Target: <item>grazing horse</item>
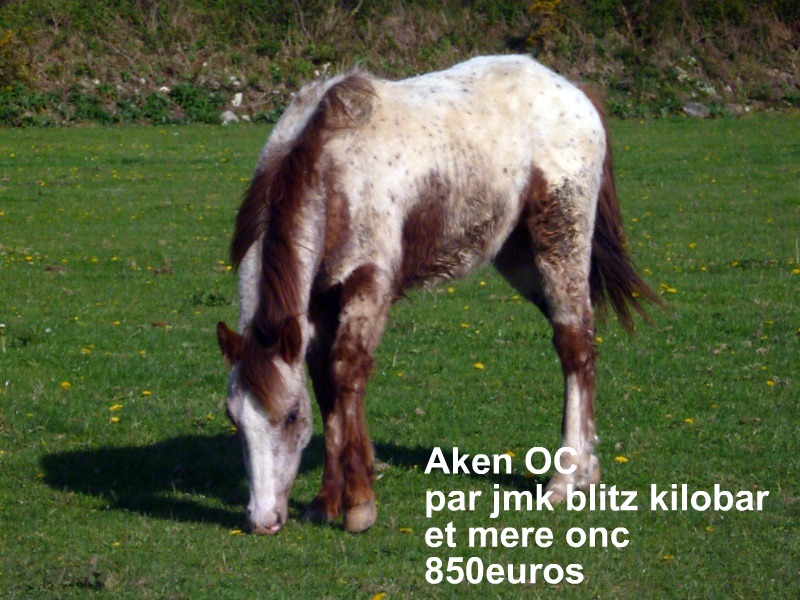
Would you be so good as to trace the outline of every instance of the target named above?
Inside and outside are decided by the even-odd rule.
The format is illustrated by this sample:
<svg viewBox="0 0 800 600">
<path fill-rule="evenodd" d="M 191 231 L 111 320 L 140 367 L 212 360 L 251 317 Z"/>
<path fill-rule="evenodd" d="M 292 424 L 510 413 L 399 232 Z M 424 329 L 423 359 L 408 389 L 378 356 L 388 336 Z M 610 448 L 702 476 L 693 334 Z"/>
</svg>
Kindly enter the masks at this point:
<svg viewBox="0 0 800 600">
<path fill-rule="evenodd" d="M 641 313 L 640 299 L 659 300 L 636 273 L 627 253 L 615 188 L 606 128 L 594 101 L 580 89 L 527 56 L 478 57 L 446 70 L 399 81 L 385 81 L 356 70 L 302 88 L 270 135 L 236 218 L 230 257 L 239 274 L 240 312 L 238 334 L 219 322 L 217 338 L 230 369 L 226 411 L 240 433 L 250 492 L 247 514 L 251 529 L 258 534 L 275 534 L 287 520 L 289 493 L 313 427 L 305 381 L 305 361 L 324 424 L 325 461 L 321 488 L 303 517 L 326 522 L 343 515 L 343 528 L 354 533 L 370 528 L 377 516 L 373 482 L 373 448 L 365 426 L 364 392 L 391 305 L 411 286 L 461 277 L 487 260 L 550 321 L 564 379 L 563 446 L 576 450 L 560 464 L 572 474 L 557 473 L 548 484 L 554 501 L 564 497 L 568 483 L 583 488 L 600 480 L 593 406 L 595 367 L 593 305 L 611 304 L 623 325 L 632 328 L 632 308 Z"/>
</svg>

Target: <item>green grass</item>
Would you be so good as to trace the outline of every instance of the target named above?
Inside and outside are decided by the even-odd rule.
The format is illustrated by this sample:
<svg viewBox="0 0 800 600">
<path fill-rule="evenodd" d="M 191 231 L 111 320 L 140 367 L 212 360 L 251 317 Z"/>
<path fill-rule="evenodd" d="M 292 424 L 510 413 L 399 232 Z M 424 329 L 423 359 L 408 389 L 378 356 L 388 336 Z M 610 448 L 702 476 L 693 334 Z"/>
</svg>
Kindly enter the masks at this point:
<svg viewBox="0 0 800 600">
<path fill-rule="evenodd" d="M 370 532 L 355 537 L 333 527 L 302 524 L 297 518 L 319 485 L 322 456 L 319 420 L 292 495 L 290 522 L 276 538 L 230 533 L 245 526 L 247 486 L 238 445 L 223 414 L 225 374 L 213 336 L 216 320 L 236 321 L 236 282 L 226 266 L 233 214 L 269 129 L 260 126 L 6 130 L 0 140 L 0 318 L 5 325 L 6 353 L 0 353 L 0 592 L 5 597 L 295 597 L 368 598 L 385 591 L 388 597 L 798 597 L 800 568 L 799 423 L 800 269 L 800 113 L 734 119 L 613 123 L 618 180 L 632 251 L 646 278 L 669 304 L 631 339 L 610 319 L 600 326 L 597 410 L 605 484 L 640 492 L 639 512 L 512 513 L 492 522 L 487 503 L 474 511 L 425 516 L 426 489 L 459 490 L 527 489 L 522 456 L 532 446 L 558 447 L 562 380 L 546 323 L 490 270 L 431 292 L 418 292 L 396 306 L 377 359 L 368 400 L 369 425 L 379 456 L 379 520 Z M 426 559 L 478 555 L 487 563 L 582 563 L 585 581 L 578 586 L 430 585 L 425 580 Z M 770 490 L 763 513 L 648 511 L 649 484 L 688 483 L 693 489 Z M 473 453 L 515 452 L 512 477 L 423 475 L 431 449 L 437 445 Z M 556 540 L 551 548 L 469 550 L 463 532 L 476 525 L 551 527 Z M 570 549 L 562 540 L 567 530 L 574 527 L 627 527 L 631 544 L 624 548 Z M 425 530 L 451 522 L 458 528 L 459 548 L 430 550 L 424 542 Z"/>
</svg>

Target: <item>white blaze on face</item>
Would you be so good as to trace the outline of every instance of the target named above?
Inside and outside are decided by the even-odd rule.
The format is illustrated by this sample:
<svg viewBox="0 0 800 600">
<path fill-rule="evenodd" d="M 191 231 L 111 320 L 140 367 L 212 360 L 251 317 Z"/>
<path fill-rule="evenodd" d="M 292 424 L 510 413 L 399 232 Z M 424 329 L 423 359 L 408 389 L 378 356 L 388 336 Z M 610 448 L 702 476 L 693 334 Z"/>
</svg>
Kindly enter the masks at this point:
<svg viewBox="0 0 800 600">
<path fill-rule="evenodd" d="M 274 414 L 267 410 L 257 398 L 239 385 L 238 365 L 231 373 L 229 385 L 228 412 L 238 429 L 242 445 L 245 467 L 249 481 L 250 495 L 247 507 L 248 524 L 256 534 L 276 534 L 287 520 L 289 494 L 298 470 L 303 450 L 310 440 L 311 432 L 310 402 L 302 375 L 302 364 L 297 368 L 282 364 L 281 370 L 284 377 L 287 400 L 274 403 L 277 408 L 285 405 L 286 409 L 276 409 Z"/>
<path fill-rule="evenodd" d="M 267 413 L 252 394 L 246 393 L 243 398 L 240 422 L 240 431 L 245 465 L 250 487 L 250 496 L 247 508 L 248 521 L 251 529 L 257 533 L 276 533 L 286 520 L 288 509 L 288 491 L 281 480 L 280 474 L 286 472 L 286 456 L 280 449 L 281 437 L 280 427 L 270 423 Z"/>
</svg>

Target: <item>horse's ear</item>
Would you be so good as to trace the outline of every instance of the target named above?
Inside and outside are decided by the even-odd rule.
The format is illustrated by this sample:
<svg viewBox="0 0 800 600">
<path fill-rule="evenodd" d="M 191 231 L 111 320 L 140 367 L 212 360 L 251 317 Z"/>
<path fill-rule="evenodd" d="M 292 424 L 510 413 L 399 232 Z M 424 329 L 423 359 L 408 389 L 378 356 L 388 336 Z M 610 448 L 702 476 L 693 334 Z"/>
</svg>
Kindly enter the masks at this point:
<svg viewBox="0 0 800 600">
<path fill-rule="evenodd" d="M 229 365 L 239 360 L 241 356 L 242 340 L 242 336 L 228 328 L 224 322 L 220 321 L 217 325 L 217 339 L 225 361 Z"/>
<path fill-rule="evenodd" d="M 300 325 L 297 318 L 290 316 L 285 319 L 281 325 L 278 332 L 278 347 L 281 358 L 287 363 L 295 363 L 300 356 L 302 348 L 302 333 Z"/>
</svg>

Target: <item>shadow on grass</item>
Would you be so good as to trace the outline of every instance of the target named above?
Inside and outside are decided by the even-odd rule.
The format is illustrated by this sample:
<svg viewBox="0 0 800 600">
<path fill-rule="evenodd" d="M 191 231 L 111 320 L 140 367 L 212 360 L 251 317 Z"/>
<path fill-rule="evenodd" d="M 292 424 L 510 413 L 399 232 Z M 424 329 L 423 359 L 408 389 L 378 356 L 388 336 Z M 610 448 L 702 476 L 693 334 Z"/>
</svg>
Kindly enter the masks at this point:
<svg viewBox="0 0 800 600">
<path fill-rule="evenodd" d="M 153 517 L 188 522 L 211 522 L 227 528 L 241 527 L 245 520 L 243 506 L 247 496 L 247 486 L 238 438 L 222 434 L 215 436 L 179 436 L 150 445 L 138 446 L 106 447 L 49 454 L 40 460 L 45 473 L 44 482 L 53 488 L 73 492 L 100 499 L 113 509 L 126 510 Z M 208 498 L 217 498 L 225 507 L 210 505 Z"/>
<path fill-rule="evenodd" d="M 45 473 L 44 482 L 52 488 L 81 494 L 101 499 L 111 509 L 125 510 L 151 517 L 177 521 L 214 523 L 227 529 L 242 528 L 246 522 L 244 506 L 248 498 L 247 483 L 238 439 L 234 436 L 220 434 L 215 436 L 181 436 L 145 446 L 108 447 L 48 454 L 40 461 Z M 379 442 L 375 444 L 377 458 L 395 467 L 424 470 L 433 448 L 399 446 L 393 443 Z M 315 434 L 304 454 L 300 474 L 322 467 L 324 460 L 323 437 Z M 520 489 L 533 488 L 539 481 L 526 479 L 518 475 L 497 475 L 492 481 Z M 290 503 L 291 518 L 298 518 L 305 507 L 293 499 Z M 208 498 L 215 498 L 218 502 L 209 503 Z M 223 508 L 208 505 L 221 503 Z"/>
</svg>

